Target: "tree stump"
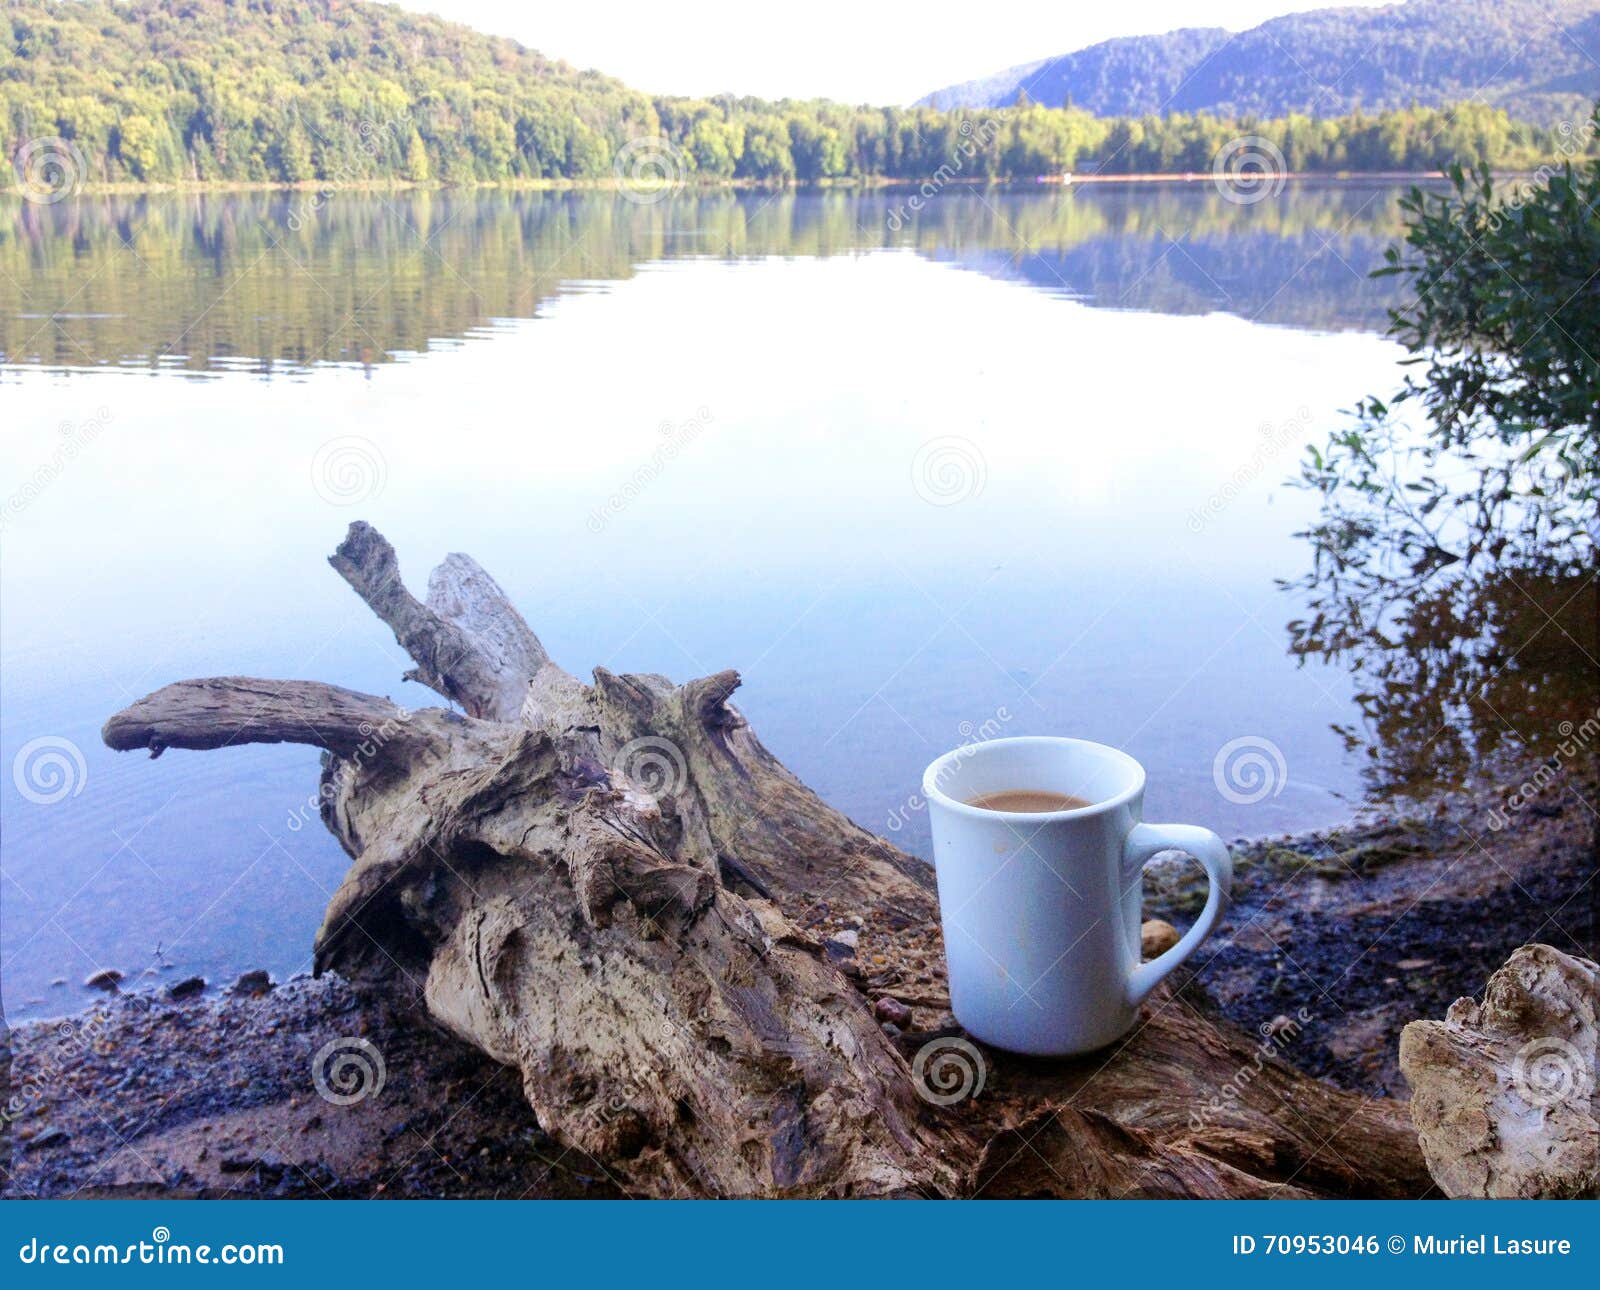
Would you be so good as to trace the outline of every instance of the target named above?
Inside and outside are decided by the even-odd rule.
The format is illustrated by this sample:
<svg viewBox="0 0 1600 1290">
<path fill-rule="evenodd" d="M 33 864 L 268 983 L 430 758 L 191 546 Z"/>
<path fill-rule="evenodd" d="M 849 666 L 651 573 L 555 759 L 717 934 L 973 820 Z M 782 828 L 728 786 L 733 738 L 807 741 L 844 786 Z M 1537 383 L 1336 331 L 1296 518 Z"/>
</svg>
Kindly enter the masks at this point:
<svg viewBox="0 0 1600 1290">
<path fill-rule="evenodd" d="M 596 672 L 588 685 L 558 667 L 491 577 L 466 555 L 450 555 L 432 574 L 424 603 L 402 585 L 393 548 L 375 529 L 357 522 L 329 561 L 396 636 L 417 666 L 408 674 L 460 706 L 407 711 L 386 699 L 312 682 L 223 677 L 170 684 L 110 718 L 102 733 L 115 750 L 218 749 L 249 742 L 298 742 L 322 747 L 321 817 L 353 859 L 315 941 L 316 966 L 416 993 L 435 1022 L 517 1070 L 541 1127 L 638 1196 L 1417 1196 L 1431 1185 L 1402 1105 L 1340 1092 L 1292 1070 L 1263 1045 L 1164 991 L 1147 1005 L 1139 1027 L 1115 1048 L 1074 1062 L 1031 1060 L 981 1049 L 947 1021 L 933 871 L 828 807 L 769 753 L 730 700 L 740 681 L 733 670 L 676 685 L 660 676 Z M 908 1030 L 879 1024 L 873 1004 L 886 993 L 913 1008 Z"/>
</svg>

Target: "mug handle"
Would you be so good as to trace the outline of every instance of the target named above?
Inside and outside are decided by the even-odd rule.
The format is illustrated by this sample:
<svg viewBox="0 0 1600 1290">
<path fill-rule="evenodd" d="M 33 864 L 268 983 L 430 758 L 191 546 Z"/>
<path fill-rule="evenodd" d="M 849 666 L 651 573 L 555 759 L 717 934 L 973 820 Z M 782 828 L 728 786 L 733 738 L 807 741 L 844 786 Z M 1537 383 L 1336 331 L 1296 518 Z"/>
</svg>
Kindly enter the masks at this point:
<svg viewBox="0 0 1600 1290">
<path fill-rule="evenodd" d="M 1220 836 L 1210 830 L 1192 825 L 1139 823 L 1130 832 L 1122 849 L 1125 880 L 1136 880 L 1147 862 L 1158 852 L 1177 849 L 1195 858 L 1205 870 L 1209 881 L 1206 903 L 1193 924 L 1177 943 L 1156 958 L 1135 968 L 1125 984 L 1125 998 L 1130 1007 L 1138 1007 L 1160 981 L 1193 953 L 1210 932 L 1231 895 L 1232 868 L 1230 855 Z"/>
</svg>

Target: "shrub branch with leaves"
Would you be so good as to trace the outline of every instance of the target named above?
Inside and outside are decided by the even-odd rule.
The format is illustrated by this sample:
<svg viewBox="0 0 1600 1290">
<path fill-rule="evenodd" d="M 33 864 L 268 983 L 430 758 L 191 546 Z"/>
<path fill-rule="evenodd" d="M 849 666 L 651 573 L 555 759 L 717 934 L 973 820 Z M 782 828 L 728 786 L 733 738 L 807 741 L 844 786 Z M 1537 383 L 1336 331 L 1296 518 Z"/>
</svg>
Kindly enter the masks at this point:
<svg viewBox="0 0 1600 1290">
<path fill-rule="evenodd" d="M 1593 595 L 1600 471 L 1600 162 L 1567 163 L 1556 170 L 1503 187 L 1486 167 L 1451 170 L 1449 191 L 1411 190 L 1401 204 L 1408 231 L 1376 275 L 1406 275 L 1414 292 L 1411 304 L 1391 312 L 1389 334 L 1407 350 L 1403 385 L 1387 399 L 1368 398 L 1322 448 L 1310 447 L 1298 482 L 1320 494 L 1321 514 L 1306 534 L 1315 553 L 1312 573 L 1290 587 L 1308 594 L 1310 617 L 1291 623 L 1292 651 L 1301 656 L 1352 660 L 1361 689 L 1357 699 L 1389 748 L 1369 750 L 1380 760 L 1395 755 L 1395 722 L 1418 724 L 1416 744 L 1434 747 L 1441 721 L 1480 702 L 1526 661 L 1533 634 L 1566 617 L 1584 592 Z M 1475 611 L 1506 596 L 1541 608 L 1514 641 Z M 1503 696 L 1489 724 L 1509 725 Z M 1592 669 L 1578 648 L 1568 666 Z M 1548 678 L 1552 663 L 1533 669 Z M 1533 741 L 1516 722 L 1518 739 Z"/>
</svg>

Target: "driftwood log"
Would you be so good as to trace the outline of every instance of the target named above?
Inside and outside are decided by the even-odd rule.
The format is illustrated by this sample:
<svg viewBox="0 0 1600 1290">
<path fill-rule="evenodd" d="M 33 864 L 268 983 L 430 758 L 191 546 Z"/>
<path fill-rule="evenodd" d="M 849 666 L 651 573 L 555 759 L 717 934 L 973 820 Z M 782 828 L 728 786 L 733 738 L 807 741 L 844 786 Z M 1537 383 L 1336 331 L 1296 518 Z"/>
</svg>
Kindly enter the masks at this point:
<svg viewBox="0 0 1600 1290">
<path fill-rule="evenodd" d="M 1412 1113 L 1429 1166 L 1441 1189 L 1452 1198 L 1600 1198 L 1600 966 L 1544 944 L 1524 945 L 1490 978 L 1481 1003 L 1467 997 L 1452 1004 L 1444 1021 L 1412 1021 L 1402 1032 L 1399 1060 L 1413 1092 Z"/>
<path fill-rule="evenodd" d="M 395 635 L 417 666 L 409 675 L 460 706 L 407 711 L 388 700 L 319 683 L 226 677 L 173 683 L 113 716 L 103 734 L 114 750 L 217 749 L 248 742 L 299 742 L 323 748 L 322 817 L 354 861 L 316 939 L 316 967 L 417 991 L 435 1021 L 518 1071 L 542 1128 L 642 1196 L 1419 1196 L 1432 1186 L 1403 1106 L 1333 1090 L 1278 1061 L 1270 1044 L 1203 1016 L 1182 996 L 1158 993 L 1128 1040 L 1087 1060 L 1041 1062 L 980 1049 L 946 1018 L 932 870 L 831 809 L 768 753 L 729 700 L 740 680 L 731 670 L 676 686 L 660 676 L 596 672 L 588 686 L 556 665 L 496 583 L 469 557 L 451 554 L 432 574 L 425 603 L 402 585 L 393 548 L 375 529 L 355 523 L 330 562 Z M 873 1012 L 877 993 L 896 993 L 914 1012 L 887 1028 Z"/>
</svg>

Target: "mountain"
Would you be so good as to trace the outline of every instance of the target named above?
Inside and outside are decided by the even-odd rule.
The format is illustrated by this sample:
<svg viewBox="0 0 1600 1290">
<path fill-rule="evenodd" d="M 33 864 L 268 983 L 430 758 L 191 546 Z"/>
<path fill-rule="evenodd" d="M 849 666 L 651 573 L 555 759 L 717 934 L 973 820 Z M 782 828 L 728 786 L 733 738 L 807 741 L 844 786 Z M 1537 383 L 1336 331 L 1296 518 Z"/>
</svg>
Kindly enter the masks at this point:
<svg viewBox="0 0 1600 1290">
<path fill-rule="evenodd" d="M 1021 97 L 1049 106 L 1073 105 L 1106 117 L 1203 111 L 1224 115 L 1282 116 L 1292 112 L 1318 116 L 1477 99 L 1506 109 L 1515 118 L 1538 121 L 1583 120 L 1600 90 L 1600 0 L 1411 0 L 1381 8 L 1333 8 L 1286 15 L 1237 34 L 1214 28 L 1188 28 L 1161 35 L 1118 38 L 934 92 L 919 104 L 947 108 L 1009 107 Z"/>
</svg>

